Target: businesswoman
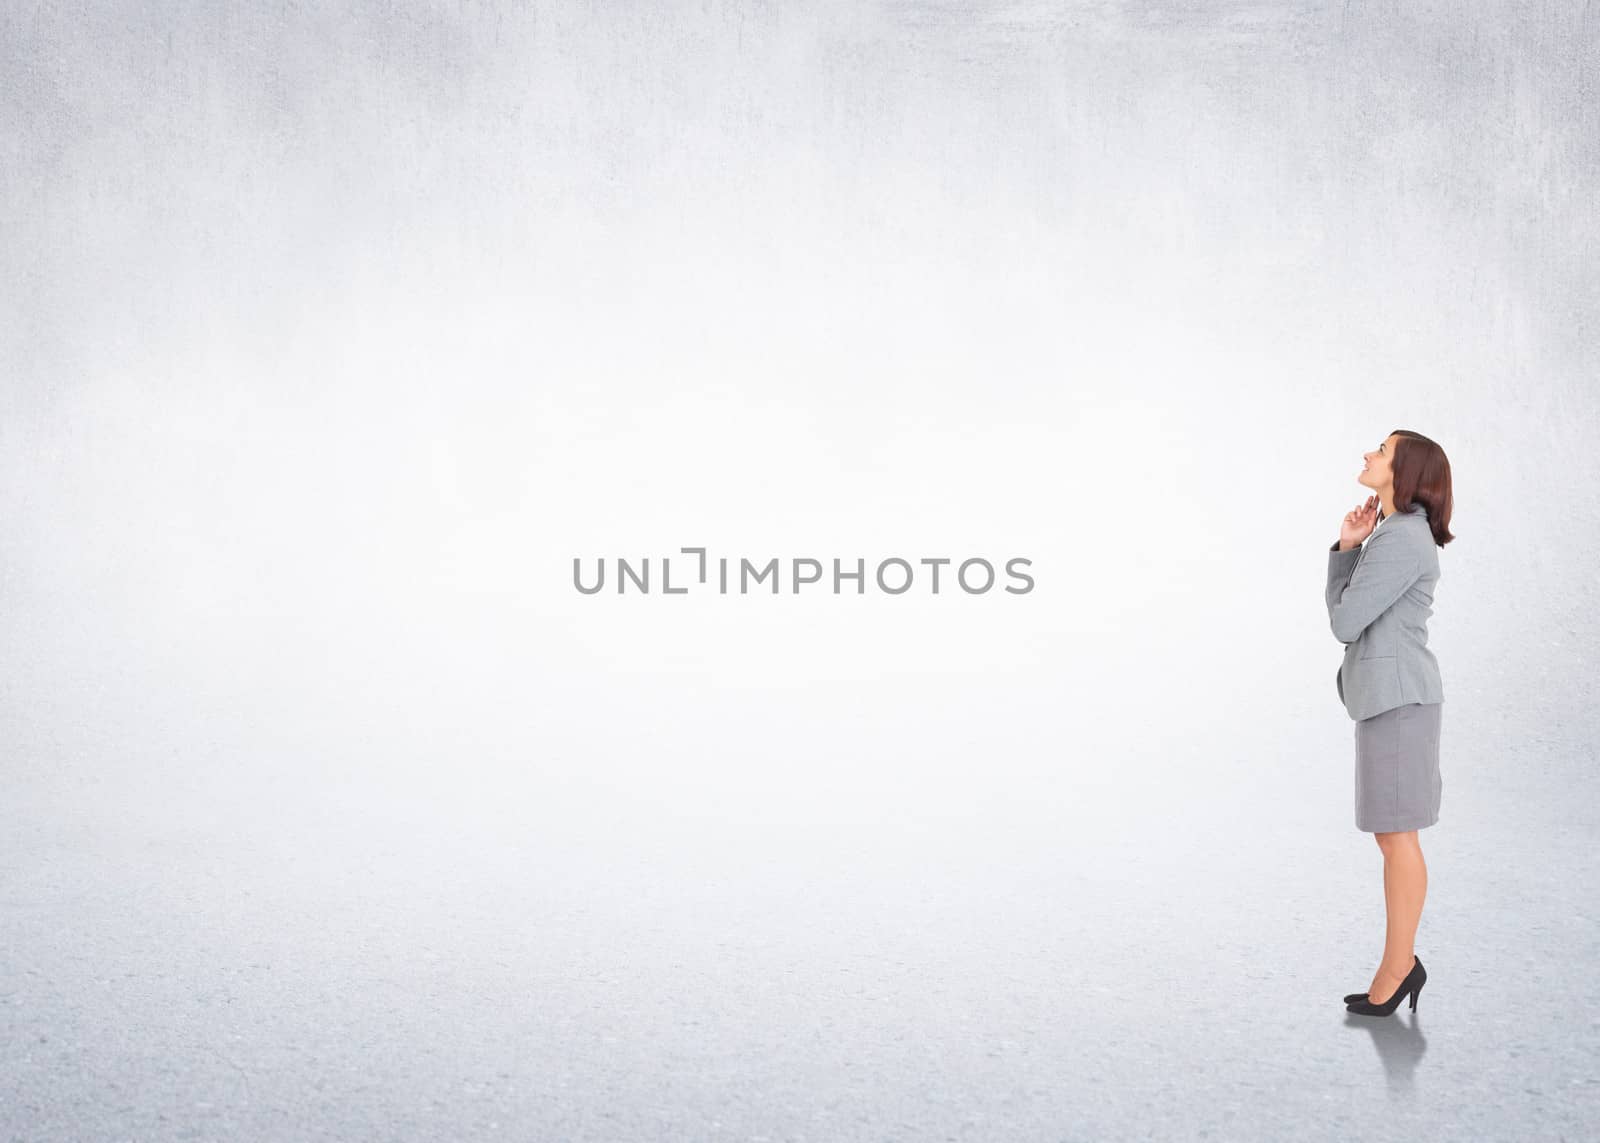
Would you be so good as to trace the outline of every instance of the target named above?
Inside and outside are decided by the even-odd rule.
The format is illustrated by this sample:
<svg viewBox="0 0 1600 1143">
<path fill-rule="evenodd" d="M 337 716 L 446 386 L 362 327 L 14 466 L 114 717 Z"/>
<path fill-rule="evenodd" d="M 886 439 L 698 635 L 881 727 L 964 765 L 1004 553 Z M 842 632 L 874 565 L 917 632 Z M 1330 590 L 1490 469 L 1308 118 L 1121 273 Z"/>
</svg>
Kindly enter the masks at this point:
<svg viewBox="0 0 1600 1143">
<path fill-rule="evenodd" d="M 1338 694 L 1354 724 L 1356 828 L 1373 834 L 1382 853 L 1387 923 L 1384 953 L 1367 991 L 1344 997 L 1348 1012 L 1388 1017 L 1408 995 L 1412 1011 L 1427 975 L 1413 947 L 1427 886 L 1427 872 L 1417 833 L 1438 821 L 1442 790 L 1439 756 L 1443 694 L 1438 662 L 1427 646 L 1427 627 L 1439 574 L 1438 550 L 1455 538 L 1448 529 L 1453 503 L 1449 462 L 1439 444 L 1413 431 L 1396 430 L 1366 456 L 1358 481 L 1374 493 L 1344 517 L 1338 542 L 1329 548 L 1326 600 L 1333 634 L 1345 648 L 1336 680 Z"/>
</svg>

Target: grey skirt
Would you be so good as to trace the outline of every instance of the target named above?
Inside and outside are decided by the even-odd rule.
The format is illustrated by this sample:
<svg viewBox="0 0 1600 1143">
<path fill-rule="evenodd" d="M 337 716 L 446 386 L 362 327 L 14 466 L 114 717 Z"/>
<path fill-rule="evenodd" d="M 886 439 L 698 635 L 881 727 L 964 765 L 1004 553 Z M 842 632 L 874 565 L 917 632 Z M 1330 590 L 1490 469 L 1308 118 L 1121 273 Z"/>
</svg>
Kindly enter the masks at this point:
<svg viewBox="0 0 1600 1143">
<path fill-rule="evenodd" d="M 1403 832 L 1430 827 L 1438 821 L 1442 791 L 1439 756 L 1442 703 L 1410 703 L 1355 722 L 1355 817 L 1358 830 L 1369 832 Z"/>
</svg>

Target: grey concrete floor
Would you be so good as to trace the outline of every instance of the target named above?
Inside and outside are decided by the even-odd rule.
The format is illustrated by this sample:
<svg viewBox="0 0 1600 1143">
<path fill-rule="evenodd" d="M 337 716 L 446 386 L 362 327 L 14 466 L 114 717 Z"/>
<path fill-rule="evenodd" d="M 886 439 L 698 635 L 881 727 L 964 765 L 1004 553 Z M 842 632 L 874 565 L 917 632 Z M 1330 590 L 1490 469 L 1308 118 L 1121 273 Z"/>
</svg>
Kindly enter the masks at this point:
<svg viewBox="0 0 1600 1143">
<path fill-rule="evenodd" d="M 1138 819 L 1122 822 L 1024 789 L 963 813 L 910 808 L 891 823 L 719 823 L 714 815 L 552 786 L 541 801 L 439 782 L 142 779 L 137 773 L 9 789 L 0 816 L 0 1031 L 4 1045 L 0 1135 L 17 1140 L 738 1139 L 742 1140 L 1586 1138 L 1600 1102 L 1593 832 L 1501 824 L 1474 805 L 1464 759 L 1442 825 L 1423 833 L 1432 886 L 1417 946 L 1431 973 L 1417 1012 L 1378 1021 L 1347 1016 L 1338 997 L 1365 986 L 1383 940 L 1380 863 L 1371 839 L 1311 811 L 1230 826 L 1221 803 L 1153 796 Z M 1256 784 L 1265 805 L 1297 780 L 1283 771 Z"/>
</svg>

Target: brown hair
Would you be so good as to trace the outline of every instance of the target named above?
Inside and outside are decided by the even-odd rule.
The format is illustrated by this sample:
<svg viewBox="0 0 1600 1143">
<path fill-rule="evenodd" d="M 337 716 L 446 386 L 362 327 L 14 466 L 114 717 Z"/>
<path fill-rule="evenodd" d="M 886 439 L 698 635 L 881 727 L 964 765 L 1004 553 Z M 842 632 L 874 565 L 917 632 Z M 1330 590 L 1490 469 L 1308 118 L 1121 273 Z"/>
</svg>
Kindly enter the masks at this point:
<svg viewBox="0 0 1600 1143">
<path fill-rule="evenodd" d="M 1391 464 L 1393 483 L 1393 499 L 1397 513 L 1411 511 L 1419 501 L 1425 508 L 1436 546 L 1443 547 L 1456 537 L 1449 530 L 1453 501 L 1450 465 L 1443 449 L 1433 440 L 1411 430 L 1397 429 L 1392 433 L 1399 438 Z"/>
</svg>

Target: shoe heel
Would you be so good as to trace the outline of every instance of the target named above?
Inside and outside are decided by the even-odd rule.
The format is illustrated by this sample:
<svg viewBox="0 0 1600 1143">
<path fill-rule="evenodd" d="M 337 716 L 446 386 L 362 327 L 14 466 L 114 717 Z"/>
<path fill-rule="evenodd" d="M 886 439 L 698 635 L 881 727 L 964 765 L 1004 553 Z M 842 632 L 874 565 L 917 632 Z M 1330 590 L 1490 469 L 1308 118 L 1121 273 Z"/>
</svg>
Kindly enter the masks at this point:
<svg viewBox="0 0 1600 1143">
<path fill-rule="evenodd" d="M 1412 1012 L 1416 1011 L 1418 998 L 1421 989 L 1421 985 L 1419 985 L 1411 991 L 1409 1002 L 1409 1007 Z"/>
</svg>

